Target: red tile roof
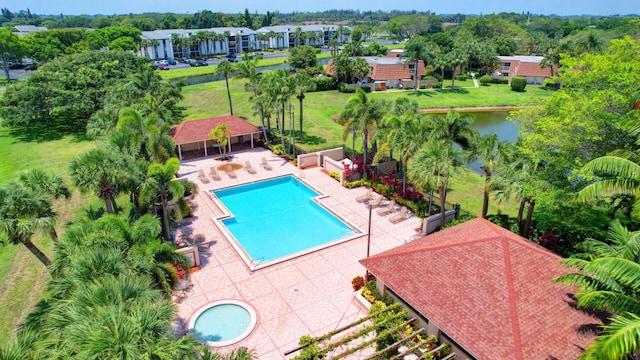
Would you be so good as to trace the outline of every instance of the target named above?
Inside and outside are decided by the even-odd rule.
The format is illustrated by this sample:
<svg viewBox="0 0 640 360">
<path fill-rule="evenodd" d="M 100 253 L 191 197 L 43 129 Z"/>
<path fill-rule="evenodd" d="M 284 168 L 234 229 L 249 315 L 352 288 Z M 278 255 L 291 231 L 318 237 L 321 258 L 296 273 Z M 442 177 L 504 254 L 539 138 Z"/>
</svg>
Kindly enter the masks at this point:
<svg viewBox="0 0 640 360">
<path fill-rule="evenodd" d="M 185 121 L 171 129 L 170 133 L 176 145 L 198 142 L 212 139 L 207 135 L 220 124 L 226 124 L 231 132 L 232 136 L 236 136 L 261 132 L 260 129 L 241 118 L 237 116 L 224 116 L 222 117 Z"/>
<path fill-rule="evenodd" d="M 558 262 L 560 257 L 484 219 L 478 218 L 360 261 L 370 271 L 389 288 L 422 314 L 477 359 L 575 359 L 594 339 L 593 335 L 578 332 L 581 327 L 598 323 L 594 318 L 572 307 L 568 294 L 576 290 L 561 284 L 551 283 L 552 279 L 568 270 Z"/>
<path fill-rule="evenodd" d="M 371 74 L 370 79 L 373 81 L 397 80 L 404 79 L 411 79 L 412 74 L 410 73 L 409 64 L 405 64 L 406 58 L 392 57 L 381 58 L 377 57 L 363 57 L 368 63 L 371 69 Z M 329 60 L 326 70 L 326 74 L 333 77 L 332 60 Z M 424 76 L 424 63 L 421 59 L 418 64 L 418 72 L 420 76 Z"/>
<path fill-rule="evenodd" d="M 511 68 L 515 69 L 512 73 L 513 76 L 534 77 L 551 77 L 551 69 L 547 67 L 548 68 L 542 68 L 539 63 L 523 62 L 517 62 L 516 64 L 512 63 Z M 557 74 L 557 65 L 554 65 L 554 74 Z"/>
</svg>

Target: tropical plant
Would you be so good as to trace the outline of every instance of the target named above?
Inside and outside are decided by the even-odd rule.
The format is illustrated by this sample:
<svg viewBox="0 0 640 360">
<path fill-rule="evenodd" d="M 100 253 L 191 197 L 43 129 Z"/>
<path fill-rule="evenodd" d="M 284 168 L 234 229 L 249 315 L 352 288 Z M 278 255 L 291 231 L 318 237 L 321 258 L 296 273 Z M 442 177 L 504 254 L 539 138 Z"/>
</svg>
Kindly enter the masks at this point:
<svg viewBox="0 0 640 360">
<path fill-rule="evenodd" d="M 313 91 L 316 89 L 316 83 L 307 75 L 302 74 L 298 74 L 292 78 L 293 93 L 294 93 L 299 101 L 299 113 L 300 135 L 299 137 L 300 141 L 303 141 L 303 101 L 305 97 L 305 93 Z"/>
<path fill-rule="evenodd" d="M 229 139 L 232 134 L 227 124 L 219 124 L 216 128 L 211 130 L 208 136 L 215 139 L 219 146 L 218 146 L 222 159 L 222 160 L 226 160 L 226 151 Z"/>
<path fill-rule="evenodd" d="M 451 143 L 443 140 L 429 141 L 424 147 L 417 151 L 413 159 L 411 160 L 408 172 L 409 179 L 411 179 L 420 190 L 425 191 L 430 188 L 438 189 L 440 204 L 441 217 L 440 222 L 440 228 L 444 227 L 446 221 L 445 214 L 446 195 L 450 181 L 461 173 L 461 167 L 463 163 L 462 151 L 459 148 L 453 147 Z"/>
<path fill-rule="evenodd" d="M 362 88 L 358 88 L 355 95 L 350 97 L 343 111 L 339 116 L 339 120 L 345 127 L 343 133 L 343 141 L 352 132 L 354 137 L 356 132 L 362 133 L 363 165 L 366 170 L 367 164 L 368 142 L 370 135 L 373 135 L 377 127 L 378 122 L 383 118 L 386 112 L 386 106 L 385 102 L 373 99 L 369 99 Z M 365 171 L 364 178 L 367 176 Z"/>
<path fill-rule="evenodd" d="M 462 115 L 455 111 L 451 110 L 445 115 L 434 115 L 429 117 L 429 121 L 431 129 L 429 136 L 430 139 L 437 140 L 444 140 L 450 143 L 455 143 L 462 147 L 465 150 L 469 150 L 478 137 L 477 132 L 470 126 L 474 121 L 474 117 L 469 114 L 464 114 Z"/>
<path fill-rule="evenodd" d="M 127 182 L 130 174 L 129 165 L 133 162 L 123 153 L 121 153 L 112 147 L 103 147 L 90 150 L 76 158 L 70 163 L 70 176 L 73 184 L 78 187 L 82 193 L 93 192 L 104 201 L 107 212 L 111 214 L 117 207 L 115 200 L 115 196 L 122 188 L 122 184 Z"/>
<path fill-rule="evenodd" d="M 223 60 L 217 65 L 215 73 L 218 75 L 223 76 L 225 79 L 226 86 L 229 104 L 230 111 L 230 115 L 233 115 L 233 109 L 228 80 L 231 75 L 235 69 L 232 63 L 227 60 Z"/>
<path fill-rule="evenodd" d="M 411 40 L 406 46 L 403 56 L 407 58 L 409 62 L 413 62 L 415 74 L 413 76 L 415 81 L 414 90 L 418 92 L 420 78 L 419 67 L 420 61 L 424 62 L 425 66 L 429 62 L 431 62 L 432 54 L 425 43 L 419 40 Z"/>
<path fill-rule="evenodd" d="M 505 142 L 498 142 L 497 134 L 491 133 L 480 137 L 478 142 L 474 145 L 473 156 L 482 162 L 481 168 L 485 174 L 485 180 L 483 190 L 483 203 L 481 215 L 484 219 L 487 215 L 489 202 L 489 197 L 491 186 L 491 177 L 502 156 L 504 156 L 506 150 Z"/>
<path fill-rule="evenodd" d="M 171 158 L 164 164 L 155 163 L 150 166 L 148 172 L 148 181 L 144 186 L 147 188 L 151 187 L 157 190 L 158 197 L 160 200 L 162 208 L 162 215 L 163 233 L 164 239 L 172 239 L 169 223 L 168 204 L 170 194 L 175 202 L 184 195 L 184 186 L 178 181 L 170 181 L 175 178 L 175 175 L 179 171 L 180 163 L 177 158 Z"/>
</svg>

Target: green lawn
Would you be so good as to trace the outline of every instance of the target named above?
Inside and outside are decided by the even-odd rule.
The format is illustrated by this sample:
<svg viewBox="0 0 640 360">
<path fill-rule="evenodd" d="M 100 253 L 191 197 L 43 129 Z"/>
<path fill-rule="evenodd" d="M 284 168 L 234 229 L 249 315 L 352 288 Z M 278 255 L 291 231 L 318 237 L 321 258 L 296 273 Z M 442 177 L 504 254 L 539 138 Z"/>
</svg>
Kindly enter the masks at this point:
<svg viewBox="0 0 640 360">
<path fill-rule="evenodd" d="M 77 155 L 95 146 L 94 142 L 88 140 L 81 134 L 65 134 L 65 127 L 47 126 L 31 126 L 23 128 L 0 128 L 0 151 L 3 155 L 0 159 L 0 184 L 13 180 L 19 173 L 28 169 L 38 167 L 66 177 L 70 161 Z M 44 267 L 23 245 L 0 246 L 0 315 L 0 347 L 7 343 L 16 325 L 29 313 L 40 298 L 49 277 L 48 273 Z M 88 196 L 81 196 L 75 191 L 71 199 L 58 201 L 55 207 L 59 219 L 57 227 L 59 234 L 66 222 L 71 221 L 86 202 Z M 52 251 L 52 242 L 47 238 L 35 237 L 34 242 L 51 257 Z"/>
</svg>

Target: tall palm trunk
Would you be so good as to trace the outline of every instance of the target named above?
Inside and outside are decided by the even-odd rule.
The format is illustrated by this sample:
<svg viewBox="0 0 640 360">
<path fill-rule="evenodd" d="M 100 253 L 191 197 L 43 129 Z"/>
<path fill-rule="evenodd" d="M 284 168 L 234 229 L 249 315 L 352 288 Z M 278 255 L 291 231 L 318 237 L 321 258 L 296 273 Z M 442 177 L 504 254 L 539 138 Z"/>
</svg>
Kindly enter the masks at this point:
<svg viewBox="0 0 640 360">
<path fill-rule="evenodd" d="M 48 267 L 52 264 L 50 260 L 30 239 L 26 238 L 21 238 L 20 240 L 31 253 L 37 258 L 47 267 Z"/>
<path fill-rule="evenodd" d="M 303 135 L 302 131 L 303 127 L 303 101 L 305 97 L 303 93 L 296 97 L 299 99 L 299 107 L 300 105 L 299 114 L 300 133 L 299 140 L 302 141 L 303 141 Z"/>
<path fill-rule="evenodd" d="M 418 91 L 419 87 L 419 77 L 418 70 L 419 60 L 418 58 L 415 62 L 415 72 L 416 70 L 415 77 L 415 81 L 414 90 L 417 91 Z"/>
<path fill-rule="evenodd" d="M 229 104 L 230 110 L 230 115 L 233 115 L 232 100 L 231 101 L 230 90 L 228 80 L 228 76 L 225 76 L 226 87 L 227 91 Z"/>
<path fill-rule="evenodd" d="M 159 187 L 162 199 L 161 203 L 162 207 L 162 217 L 163 231 L 163 235 L 166 240 L 170 239 L 170 232 L 168 214 L 168 201 L 167 196 L 166 187 L 164 183 L 160 182 Z"/>
<path fill-rule="evenodd" d="M 438 188 L 440 200 L 440 211 L 441 215 L 440 222 L 440 229 L 444 228 L 445 224 L 445 187 L 441 184 Z"/>
<path fill-rule="evenodd" d="M 112 214 L 113 213 L 113 209 L 111 200 L 109 195 L 107 194 L 103 195 L 101 197 L 104 201 L 105 202 L 106 210 L 108 214 Z"/>
<path fill-rule="evenodd" d="M 442 84 L 444 84 L 444 67 L 441 67 L 441 72 Z M 440 86 L 440 87 L 439 91 L 443 91 L 443 86 Z"/>
<path fill-rule="evenodd" d="M 483 202 L 482 213 L 481 217 L 486 218 L 488 210 L 489 198 L 489 186 L 491 175 L 491 174 L 486 167 L 487 166 L 483 166 L 483 170 L 485 171 L 485 180 L 484 187 Z"/>
<path fill-rule="evenodd" d="M 520 225 L 522 222 L 522 217 L 524 209 L 526 202 L 528 202 L 528 198 L 522 198 L 520 202 L 519 208 L 517 216 L 517 223 Z"/>
<path fill-rule="evenodd" d="M 264 136 L 264 140 L 268 145 L 268 138 L 265 125 L 265 119 L 264 112 L 261 105 L 258 105 L 257 107 L 261 123 L 263 135 Z"/>
<path fill-rule="evenodd" d="M 364 170 L 363 174 L 363 178 L 367 180 L 367 163 L 368 143 L 368 130 L 365 125 L 365 127 L 363 133 L 363 170 Z"/>
<path fill-rule="evenodd" d="M 532 215 L 534 208 L 535 204 L 535 200 L 531 198 L 530 197 L 529 204 L 529 205 L 526 219 L 523 232 L 523 237 L 527 238 L 530 234 L 531 226 Z"/>
<path fill-rule="evenodd" d="M 454 67 L 456 66 L 452 67 L 452 82 L 451 87 L 452 91 L 454 89 L 454 85 L 456 73 L 456 67 Z"/>
<path fill-rule="evenodd" d="M 284 127 L 284 121 L 281 126 L 279 128 L 279 132 L 281 140 L 283 151 L 285 151 L 284 135 L 283 131 Z M 278 123 L 280 122 L 279 115 L 279 109 L 276 109 L 275 114 L 276 112 L 276 122 Z"/>
</svg>

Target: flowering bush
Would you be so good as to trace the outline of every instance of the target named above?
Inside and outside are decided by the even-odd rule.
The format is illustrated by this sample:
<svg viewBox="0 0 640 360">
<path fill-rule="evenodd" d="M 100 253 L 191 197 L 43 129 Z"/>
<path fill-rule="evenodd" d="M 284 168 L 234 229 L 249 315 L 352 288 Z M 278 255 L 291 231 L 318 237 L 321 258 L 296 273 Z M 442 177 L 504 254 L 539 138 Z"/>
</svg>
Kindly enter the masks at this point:
<svg viewBox="0 0 640 360">
<path fill-rule="evenodd" d="M 539 244 L 544 247 L 554 252 L 558 251 L 558 239 L 551 231 L 547 231 L 547 232 L 539 236 Z"/>
<path fill-rule="evenodd" d="M 355 159 L 354 159 L 352 164 L 346 163 L 343 160 L 342 165 L 344 166 L 345 174 L 345 179 L 349 180 L 350 178 L 351 180 L 351 175 L 355 173 L 362 173 L 364 169 L 363 165 L 363 161 L 361 158 L 357 158 Z"/>
</svg>

